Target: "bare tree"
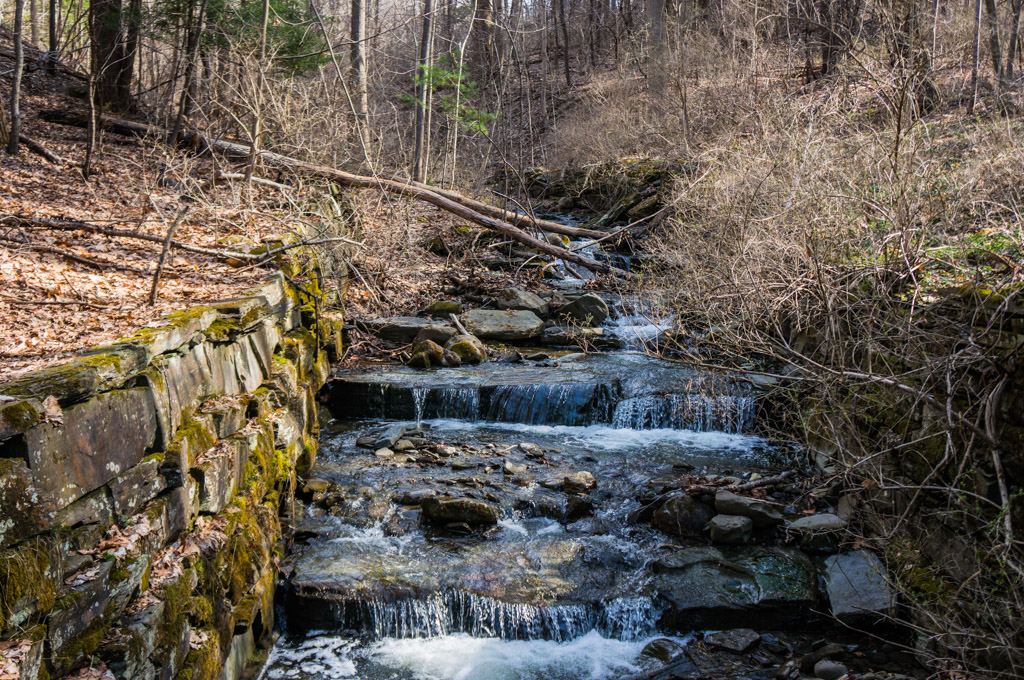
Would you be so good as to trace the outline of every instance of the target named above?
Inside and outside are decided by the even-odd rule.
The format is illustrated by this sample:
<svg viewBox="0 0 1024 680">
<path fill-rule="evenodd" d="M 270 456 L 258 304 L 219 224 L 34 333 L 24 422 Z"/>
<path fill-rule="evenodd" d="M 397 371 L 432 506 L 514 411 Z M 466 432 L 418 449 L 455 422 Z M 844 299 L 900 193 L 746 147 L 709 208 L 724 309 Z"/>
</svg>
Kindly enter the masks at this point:
<svg viewBox="0 0 1024 680">
<path fill-rule="evenodd" d="M 426 178 L 429 139 L 427 114 L 430 85 L 430 77 L 429 68 L 431 48 L 432 0 L 424 0 L 422 30 L 419 55 L 416 74 L 416 109 L 415 132 L 415 152 L 413 177 L 416 182 L 424 182 Z"/>
<path fill-rule="evenodd" d="M 368 96 L 368 71 L 365 54 L 366 28 L 366 0 L 351 0 L 351 68 L 355 91 L 354 101 L 356 122 L 362 145 L 368 151 L 370 143 Z"/>
<path fill-rule="evenodd" d="M 23 29 L 24 0 L 15 0 L 14 31 L 13 35 L 15 52 L 15 66 L 11 92 L 10 113 L 10 124 L 7 143 L 7 152 L 11 155 L 16 155 L 19 149 L 20 141 L 21 116 L 20 109 L 20 92 L 24 66 Z"/>
</svg>

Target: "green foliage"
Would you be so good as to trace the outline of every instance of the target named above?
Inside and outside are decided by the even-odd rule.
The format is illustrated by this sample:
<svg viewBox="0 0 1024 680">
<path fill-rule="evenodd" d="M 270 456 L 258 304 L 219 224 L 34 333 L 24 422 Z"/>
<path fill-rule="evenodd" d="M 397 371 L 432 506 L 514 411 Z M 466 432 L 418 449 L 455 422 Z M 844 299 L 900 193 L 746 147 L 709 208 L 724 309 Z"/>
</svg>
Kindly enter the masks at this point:
<svg viewBox="0 0 1024 680">
<path fill-rule="evenodd" d="M 313 30 L 313 20 L 306 3 L 299 0 L 270 0 L 270 10 L 267 34 L 267 54 L 282 57 L 294 57 L 277 63 L 293 73 L 313 69 L 330 58 L 320 30 Z M 206 49 L 222 49 L 230 47 L 255 51 L 259 41 L 262 10 L 260 2 L 232 2 L 228 0 L 208 0 L 200 46 Z M 200 3 L 195 0 L 159 0 L 150 8 L 147 24 L 156 35 L 174 37 L 179 28 L 193 23 Z"/>
<path fill-rule="evenodd" d="M 470 102 L 480 94 L 480 87 L 475 81 L 470 80 L 457 53 L 453 55 L 443 55 L 435 65 L 419 65 L 415 77 L 416 85 L 429 87 L 433 92 L 434 109 L 450 119 L 466 131 L 487 135 L 490 125 L 498 119 L 498 115 L 471 106 Z M 416 97 L 404 95 L 399 98 L 410 106 L 425 106 L 424 102 L 418 101 Z"/>
</svg>

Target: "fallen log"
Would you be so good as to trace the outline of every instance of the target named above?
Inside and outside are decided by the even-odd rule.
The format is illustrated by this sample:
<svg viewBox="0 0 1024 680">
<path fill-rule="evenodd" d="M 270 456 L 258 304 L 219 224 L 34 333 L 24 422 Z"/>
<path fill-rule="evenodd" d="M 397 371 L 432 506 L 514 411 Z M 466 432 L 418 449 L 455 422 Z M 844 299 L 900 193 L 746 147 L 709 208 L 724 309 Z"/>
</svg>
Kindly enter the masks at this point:
<svg viewBox="0 0 1024 680">
<path fill-rule="evenodd" d="M 262 151 L 258 155 L 263 162 L 292 171 L 322 178 L 350 187 L 375 189 L 429 203 L 450 213 L 507 236 L 540 252 L 577 264 L 597 273 L 614 273 L 612 266 L 582 256 L 533 236 L 510 223 L 481 213 L 435 191 L 399 181 L 357 175 L 333 168 L 303 161 L 272 152 Z M 246 161 L 249 157 L 250 149 L 248 145 L 206 138 L 194 133 L 179 135 L 179 142 L 200 150 L 210 149 L 230 158 Z M 120 134 L 169 139 L 169 133 L 161 128 L 123 120 L 103 117 L 104 129 Z M 39 116 L 45 120 L 80 127 L 88 124 L 83 116 L 60 110 L 42 110 Z"/>
<path fill-rule="evenodd" d="M 51 164 L 59 166 L 63 164 L 63 160 L 60 156 L 50 151 L 40 143 L 23 135 L 20 138 L 20 142 L 26 146 L 30 150 L 50 162 Z"/>
<path fill-rule="evenodd" d="M 575 227 L 514 212 L 479 201 L 453 191 L 430 186 L 421 183 L 403 179 L 402 181 L 414 186 L 432 191 L 440 195 L 465 205 L 481 213 L 510 223 L 523 228 L 531 228 L 550 233 L 556 233 L 579 238 L 591 238 L 598 239 L 608 236 L 607 232 Z"/>
</svg>

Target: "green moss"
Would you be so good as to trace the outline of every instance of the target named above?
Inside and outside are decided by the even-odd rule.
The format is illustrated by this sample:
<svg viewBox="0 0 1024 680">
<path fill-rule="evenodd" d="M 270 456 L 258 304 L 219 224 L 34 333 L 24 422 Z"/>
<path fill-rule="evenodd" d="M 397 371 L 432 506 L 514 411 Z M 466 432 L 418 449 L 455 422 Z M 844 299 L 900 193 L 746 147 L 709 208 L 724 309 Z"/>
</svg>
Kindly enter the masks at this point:
<svg viewBox="0 0 1024 680">
<path fill-rule="evenodd" d="M 11 621 L 21 612 L 27 610 L 45 614 L 53 608 L 56 597 L 56 578 L 51 565 L 51 546 L 49 541 L 40 540 L 31 541 L 16 549 L 8 551 L 0 556 L 0 631 L 6 630 L 9 624 L 23 625 L 23 620 Z"/>
<path fill-rule="evenodd" d="M 52 660 L 58 670 L 67 670 L 78 660 L 91 654 L 100 646 L 112 624 L 115 612 L 111 603 L 103 614 L 97 617 L 78 635 L 67 642 L 54 656 Z"/>
<path fill-rule="evenodd" d="M 241 328 L 240 324 L 236 320 L 228 318 L 220 317 L 211 324 L 205 331 L 207 338 L 215 342 L 230 342 L 240 332 Z"/>
<path fill-rule="evenodd" d="M 23 400 L 4 405 L 0 410 L 0 421 L 17 431 L 24 431 L 30 428 L 39 422 L 41 418 L 41 414 L 32 402 L 27 400 Z"/>
<path fill-rule="evenodd" d="M 167 662 L 180 641 L 186 617 L 191 612 L 191 580 L 188 570 L 177 579 L 167 584 L 156 594 L 164 603 L 163 619 L 157 634 L 157 650 L 155 658 L 159 665 Z"/>
<path fill-rule="evenodd" d="M 55 395 L 63 406 L 95 394 L 100 390 L 103 375 L 120 372 L 122 357 L 113 352 L 105 352 L 75 359 L 65 364 L 49 367 L 31 373 L 0 388 L 0 393 L 21 397 L 34 397 L 41 400 L 51 395 Z"/>
<path fill-rule="evenodd" d="M 198 625 L 205 625 L 211 623 L 213 616 L 213 605 L 211 601 L 207 596 L 201 595 L 196 595 L 192 598 L 191 605 L 192 618 Z"/>
</svg>

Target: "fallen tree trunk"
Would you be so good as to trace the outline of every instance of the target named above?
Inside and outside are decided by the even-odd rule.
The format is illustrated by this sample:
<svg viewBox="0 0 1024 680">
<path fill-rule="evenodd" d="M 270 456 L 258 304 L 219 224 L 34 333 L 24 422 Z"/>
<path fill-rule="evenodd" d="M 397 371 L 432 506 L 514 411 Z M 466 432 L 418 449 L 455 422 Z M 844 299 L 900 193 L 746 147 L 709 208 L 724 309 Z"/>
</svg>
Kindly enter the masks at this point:
<svg viewBox="0 0 1024 680">
<path fill-rule="evenodd" d="M 467 206 L 482 214 L 502 220 L 523 228 L 531 228 L 550 233 L 556 233 L 579 238 L 602 238 L 608 236 L 607 232 L 575 227 L 506 210 L 465 196 L 456 192 L 411 181 L 406 182 L 421 189 L 426 189 Z"/>
<path fill-rule="evenodd" d="M 430 203 L 450 213 L 507 236 L 540 252 L 577 264 L 597 273 L 614 273 L 609 265 L 582 256 L 533 236 L 510 223 L 481 213 L 429 188 L 387 179 L 362 176 L 292 158 L 271 152 L 262 151 L 259 155 L 262 161 L 291 171 L 318 177 L 351 187 L 376 189 Z M 179 136 L 180 141 L 199 150 L 211 149 L 225 156 L 239 160 L 249 159 L 250 146 L 221 140 L 213 140 L 193 133 Z M 168 131 L 153 126 L 105 117 L 103 123 L 105 129 L 120 134 L 169 138 Z M 84 117 L 65 111 L 44 110 L 39 113 L 44 120 L 80 127 L 86 125 Z"/>
</svg>

